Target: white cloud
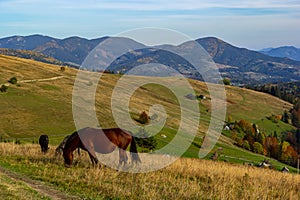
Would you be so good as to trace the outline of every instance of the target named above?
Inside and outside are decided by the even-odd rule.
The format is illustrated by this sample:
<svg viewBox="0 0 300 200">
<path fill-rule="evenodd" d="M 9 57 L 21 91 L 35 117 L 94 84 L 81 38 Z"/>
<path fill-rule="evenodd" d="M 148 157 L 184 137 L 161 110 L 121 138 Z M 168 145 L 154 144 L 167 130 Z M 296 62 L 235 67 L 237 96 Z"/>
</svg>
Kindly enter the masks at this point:
<svg viewBox="0 0 300 200">
<path fill-rule="evenodd" d="M 162 1 L 154 0 L 87 0 L 85 1 L 73 0 L 0 0 L 0 25 L 2 28 L 0 35 L 12 35 L 16 33 L 41 32 L 45 34 L 50 34 L 62 36 L 67 35 L 75 35 L 79 34 L 84 37 L 95 37 L 103 35 L 109 35 L 133 28 L 138 28 L 147 26 L 168 28 L 181 31 L 195 38 L 207 35 L 215 35 L 238 45 L 239 46 L 246 46 L 254 48 L 270 46 L 265 44 L 274 44 L 280 40 L 277 38 L 286 38 L 285 42 L 290 41 L 300 45 L 300 40 L 297 35 L 299 32 L 300 0 L 231 0 L 183 0 Z"/>
<path fill-rule="evenodd" d="M 65 9 L 81 9 L 79 10 L 92 9 L 94 10 L 99 9 L 124 10 L 146 10 L 150 11 L 159 10 L 193 10 L 209 8 L 261 8 L 270 9 L 274 8 L 289 9 L 300 9 L 300 0 L 246 0 L 204 0 L 167 0 L 163 1 L 159 0 L 145 0 L 141 1 L 135 0 L 129 0 L 125 1 L 119 0 L 87 0 L 83 1 L 75 0 L 67 0 L 63 1 L 59 0 L 5 0 L 0 2 L 0 6 L 4 6 L 12 8 L 15 6 L 18 8 L 39 7 L 42 9 L 46 9 L 50 7 L 55 7 Z"/>
<path fill-rule="evenodd" d="M 294 8 L 300 8 L 300 1 L 290 0 L 263 0 L 265 1 L 257 0 L 225 0 L 227 1 L 221 0 L 167 0 L 163 1 L 159 0 L 145 0 L 141 1 L 131 0 L 128 1 L 108 0 L 97 1 L 93 0 L 88 0 L 84 1 L 64 1 L 66 6 L 70 8 L 85 9 L 93 9 L 97 8 L 106 9 L 118 9 L 141 10 L 194 10 L 208 8 Z"/>
</svg>

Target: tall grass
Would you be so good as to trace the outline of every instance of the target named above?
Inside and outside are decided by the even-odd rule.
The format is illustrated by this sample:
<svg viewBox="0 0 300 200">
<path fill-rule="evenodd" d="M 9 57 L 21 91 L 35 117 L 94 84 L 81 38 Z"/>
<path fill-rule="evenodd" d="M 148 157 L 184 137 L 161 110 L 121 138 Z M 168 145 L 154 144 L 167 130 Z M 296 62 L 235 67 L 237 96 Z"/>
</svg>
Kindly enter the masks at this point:
<svg viewBox="0 0 300 200">
<path fill-rule="evenodd" d="M 136 174 L 120 172 L 100 165 L 99 167 L 95 168 L 91 166 L 88 157 L 85 153 L 80 157 L 76 156 L 75 160 L 76 164 L 71 168 L 64 168 L 62 157 L 54 157 L 54 151 L 55 147 L 51 147 L 50 152 L 45 155 L 41 154 L 38 145 L 29 144 L 19 145 L 8 143 L 0 143 L 0 165 L 33 179 L 41 180 L 58 188 L 59 190 L 77 195 L 83 198 L 92 199 L 300 199 L 300 176 L 295 174 L 288 174 L 266 169 L 259 169 L 259 168 L 205 160 L 181 158 L 166 168 L 153 172 L 148 173 Z"/>
</svg>

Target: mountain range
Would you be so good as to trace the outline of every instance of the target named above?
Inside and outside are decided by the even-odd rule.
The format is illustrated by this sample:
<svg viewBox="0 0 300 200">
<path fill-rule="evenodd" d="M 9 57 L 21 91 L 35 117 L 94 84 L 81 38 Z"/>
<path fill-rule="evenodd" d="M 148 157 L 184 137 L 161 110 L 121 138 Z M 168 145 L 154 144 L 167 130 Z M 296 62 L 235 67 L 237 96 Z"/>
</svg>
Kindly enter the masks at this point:
<svg viewBox="0 0 300 200">
<path fill-rule="evenodd" d="M 196 40 L 208 53 L 217 65 L 222 76 L 231 79 L 232 84 L 251 84 L 275 82 L 287 82 L 296 80 L 300 80 L 300 61 L 293 60 L 284 56 L 275 57 L 270 53 L 272 50 L 260 52 L 254 51 L 244 48 L 239 48 L 214 37 L 201 38 Z M 29 36 L 13 36 L 0 39 L 0 48 L 4 48 L 18 50 L 28 50 L 46 55 L 64 63 L 74 66 L 80 66 L 89 53 L 101 42 L 110 37 L 104 37 L 93 39 L 88 39 L 77 37 L 71 37 L 63 39 L 59 39 L 47 36 L 37 35 L 31 35 Z M 114 72 L 126 72 L 138 64 L 159 63 L 171 67 L 192 78 L 201 80 L 201 76 L 193 68 L 188 62 L 179 56 L 163 50 L 143 45 L 129 39 L 124 38 L 123 45 L 127 44 L 137 44 L 141 49 L 129 52 L 118 57 L 110 66 L 110 70 Z M 188 44 L 182 44 L 171 48 L 175 50 L 179 48 L 186 50 L 189 48 Z M 108 55 L 112 52 L 105 52 L 103 53 Z M 117 38 L 109 38 L 113 40 L 117 40 Z"/>
<path fill-rule="evenodd" d="M 300 48 L 297 48 L 293 46 L 281 46 L 283 47 L 273 48 L 268 48 L 260 50 L 261 53 L 271 56 L 276 57 L 288 58 L 294 60 L 300 61 Z"/>
</svg>

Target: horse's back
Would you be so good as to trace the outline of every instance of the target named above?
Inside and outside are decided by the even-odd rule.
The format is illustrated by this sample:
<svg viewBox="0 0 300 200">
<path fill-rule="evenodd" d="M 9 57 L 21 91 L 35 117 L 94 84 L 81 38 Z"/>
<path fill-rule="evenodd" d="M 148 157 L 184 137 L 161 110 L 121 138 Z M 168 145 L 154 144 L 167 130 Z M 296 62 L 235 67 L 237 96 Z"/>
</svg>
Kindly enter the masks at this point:
<svg viewBox="0 0 300 200">
<path fill-rule="evenodd" d="M 39 144 L 46 143 L 44 142 L 49 142 L 49 138 L 48 135 L 40 135 L 39 140 Z"/>
<path fill-rule="evenodd" d="M 93 128 L 88 127 L 90 128 L 85 128 L 78 131 L 79 136 L 82 143 L 85 148 L 90 149 L 96 149 L 94 150 L 100 153 L 109 153 L 113 151 L 116 147 L 120 147 L 122 148 L 127 147 L 130 143 L 132 139 L 131 133 L 128 131 L 118 128 L 109 128 L 105 129 Z"/>
<path fill-rule="evenodd" d="M 49 138 L 48 135 L 44 135 L 46 134 L 42 135 L 39 137 L 39 143 L 41 147 L 42 152 L 46 153 L 49 147 L 48 146 L 49 142 Z"/>
</svg>

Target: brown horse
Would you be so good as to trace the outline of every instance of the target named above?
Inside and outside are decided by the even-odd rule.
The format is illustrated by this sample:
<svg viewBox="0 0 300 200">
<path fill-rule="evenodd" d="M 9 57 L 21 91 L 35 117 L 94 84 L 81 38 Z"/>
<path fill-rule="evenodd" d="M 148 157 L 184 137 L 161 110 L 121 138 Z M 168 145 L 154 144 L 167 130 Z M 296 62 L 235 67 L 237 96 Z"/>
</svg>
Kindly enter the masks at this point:
<svg viewBox="0 0 300 200">
<path fill-rule="evenodd" d="M 76 148 L 80 148 L 88 152 L 90 158 L 93 165 L 98 164 L 98 159 L 95 152 L 99 153 L 106 154 L 113 152 L 117 146 L 119 149 L 119 167 L 122 163 L 126 164 L 128 159 L 126 154 L 126 150 L 130 143 L 130 150 L 133 163 L 134 162 L 141 162 L 139 157 L 137 153 L 136 143 L 134 138 L 129 131 L 127 131 L 117 128 L 105 129 L 101 129 L 91 128 L 87 127 L 75 132 L 71 135 L 67 141 L 63 150 L 63 155 L 66 167 L 71 167 L 73 160 L 73 152 Z"/>
</svg>

